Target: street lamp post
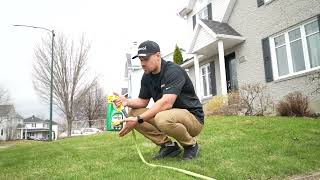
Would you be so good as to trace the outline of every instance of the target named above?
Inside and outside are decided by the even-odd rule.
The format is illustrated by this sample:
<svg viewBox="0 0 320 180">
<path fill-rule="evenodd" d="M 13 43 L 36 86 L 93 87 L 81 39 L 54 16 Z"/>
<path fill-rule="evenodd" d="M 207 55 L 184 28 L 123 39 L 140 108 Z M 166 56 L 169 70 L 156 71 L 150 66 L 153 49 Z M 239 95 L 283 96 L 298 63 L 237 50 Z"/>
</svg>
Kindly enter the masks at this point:
<svg viewBox="0 0 320 180">
<path fill-rule="evenodd" d="M 51 33 L 52 34 L 52 38 L 51 55 L 51 69 L 50 76 L 51 74 L 50 85 L 50 112 L 49 129 L 49 141 L 52 141 L 52 113 L 53 95 L 53 68 L 54 50 L 54 39 L 55 35 L 54 30 L 52 30 L 42 27 L 35 26 L 23 25 L 12 25 L 14 26 L 23 27 L 39 29 L 45 30 Z"/>
</svg>

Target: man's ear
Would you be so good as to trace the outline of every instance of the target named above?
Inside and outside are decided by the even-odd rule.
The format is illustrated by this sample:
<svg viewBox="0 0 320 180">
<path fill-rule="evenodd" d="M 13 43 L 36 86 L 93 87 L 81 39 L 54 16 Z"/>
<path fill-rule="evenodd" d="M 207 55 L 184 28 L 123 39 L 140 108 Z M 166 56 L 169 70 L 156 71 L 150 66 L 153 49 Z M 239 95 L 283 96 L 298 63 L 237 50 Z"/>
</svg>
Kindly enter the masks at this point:
<svg viewBox="0 0 320 180">
<path fill-rule="evenodd" d="M 158 58 L 159 59 L 161 60 L 161 56 L 160 52 L 157 52 L 156 55 Z"/>
</svg>

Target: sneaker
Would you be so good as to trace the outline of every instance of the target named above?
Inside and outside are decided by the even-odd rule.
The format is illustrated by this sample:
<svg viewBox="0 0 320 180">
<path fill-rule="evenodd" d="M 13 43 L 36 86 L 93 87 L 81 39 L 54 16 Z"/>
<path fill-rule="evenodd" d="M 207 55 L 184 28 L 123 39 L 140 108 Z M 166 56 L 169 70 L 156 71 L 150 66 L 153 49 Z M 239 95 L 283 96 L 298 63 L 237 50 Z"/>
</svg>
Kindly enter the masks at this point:
<svg viewBox="0 0 320 180">
<path fill-rule="evenodd" d="M 184 152 L 182 160 L 189 160 L 197 158 L 199 153 L 199 147 L 197 143 L 196 144 L 188 146 L 185 146 L 184 148 Z"/>
<path fill-rule="evenodd" d="M 156 159 L 160 159 L 168 157 L 174 157 L 178 156 L 181 152 L 181 150 L 177 143 L 175 141 L 174 143 L 161 145 L 161 147 L 158 154 L 153 158 Z"/>
</svg>

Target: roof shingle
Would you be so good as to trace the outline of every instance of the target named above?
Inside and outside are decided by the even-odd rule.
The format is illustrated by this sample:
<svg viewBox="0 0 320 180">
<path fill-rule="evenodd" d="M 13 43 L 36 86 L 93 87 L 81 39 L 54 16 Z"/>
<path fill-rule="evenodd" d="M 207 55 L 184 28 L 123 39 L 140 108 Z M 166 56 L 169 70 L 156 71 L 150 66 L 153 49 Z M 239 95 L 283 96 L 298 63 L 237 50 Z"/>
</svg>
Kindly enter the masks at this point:
<svg viewBox="0 0 320 180">
<path fill-rule="evenodd" d="M 220 22 L 209 20 L 201 19 L 202 22 L 211 29 L 214 33 L 219 34 L 231 35 L 236 36 L 242 36 L 237 32 L 230 26 L 226 23 L 222 23 Z"/>
</svg>

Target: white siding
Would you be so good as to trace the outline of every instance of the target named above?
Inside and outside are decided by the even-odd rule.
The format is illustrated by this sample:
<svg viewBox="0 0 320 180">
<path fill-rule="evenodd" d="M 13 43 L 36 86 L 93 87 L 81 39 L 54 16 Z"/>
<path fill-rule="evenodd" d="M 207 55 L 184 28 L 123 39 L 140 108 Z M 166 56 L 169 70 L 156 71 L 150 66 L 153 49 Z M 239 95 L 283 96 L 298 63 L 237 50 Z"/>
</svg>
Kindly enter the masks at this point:
<svg viewBox="0 0 320 180">
<path fill-rule="evenodd" d="M 196 39 L 196 41 L 194 45 L 193 51 L 201 49 L 201 48 L 206 46 L 211 43 L 215 40 L 209 33 L 202 28 L 199 31 L 198 35 Z"/>
</svg>

